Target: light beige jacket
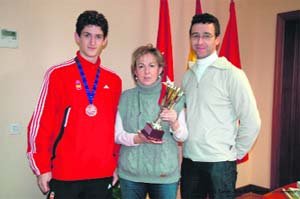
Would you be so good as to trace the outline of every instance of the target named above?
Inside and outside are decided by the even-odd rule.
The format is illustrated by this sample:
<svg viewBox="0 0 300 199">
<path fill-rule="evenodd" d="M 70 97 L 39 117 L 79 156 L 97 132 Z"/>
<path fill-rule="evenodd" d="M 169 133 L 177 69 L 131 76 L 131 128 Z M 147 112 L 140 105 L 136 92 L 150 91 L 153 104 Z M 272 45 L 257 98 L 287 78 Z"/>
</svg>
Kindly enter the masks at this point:
<svg viewBox="0 0 300 199">
<path fill-rule="evenodd" d="M 254 96 L 248 80 L 244 72 L 233 65 L 225 58 L 221 57 L 216 60 L 212 65 L 208 66 L 200 80 L 197 80 L 196 73 L 196 65 L 191 67 L 184 76 L 182 85 L 186 96 L 187 112 L 187 125 L 189 133 L 189 137 L 184 144 L 183 156 L 194 161 L 208 162 L 231 161 L 243 158 L 251 148 L 257 137 L 261 125 L 261 121 Z"/>
</svg>

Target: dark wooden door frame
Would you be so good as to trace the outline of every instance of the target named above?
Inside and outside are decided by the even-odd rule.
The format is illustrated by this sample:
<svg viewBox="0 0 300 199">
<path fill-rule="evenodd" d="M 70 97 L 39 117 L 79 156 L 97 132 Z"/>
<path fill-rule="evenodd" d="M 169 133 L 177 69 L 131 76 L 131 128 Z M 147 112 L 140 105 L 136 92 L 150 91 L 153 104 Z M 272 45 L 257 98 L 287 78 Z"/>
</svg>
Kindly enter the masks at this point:
<svg viewBox="0 0 300 199">
<path fill-rule="evenodd" d="M 285 13 L 281 13 L 277 15 L 276 39 L 275 58 L 275 66 L 274 85 L 273 108 L 272 132 L 271 160 L 271 189 L 277 188 L 279 184 L 279 173 L 278 175 L 279 167 L 280 142 L 281 124 L 281 117 L 282 87 L 282 83 L 283 61 L 284 37 L 285 25 L 287 21 L 295 19 L 300 19 L 300 10 Z"/>
</svg>

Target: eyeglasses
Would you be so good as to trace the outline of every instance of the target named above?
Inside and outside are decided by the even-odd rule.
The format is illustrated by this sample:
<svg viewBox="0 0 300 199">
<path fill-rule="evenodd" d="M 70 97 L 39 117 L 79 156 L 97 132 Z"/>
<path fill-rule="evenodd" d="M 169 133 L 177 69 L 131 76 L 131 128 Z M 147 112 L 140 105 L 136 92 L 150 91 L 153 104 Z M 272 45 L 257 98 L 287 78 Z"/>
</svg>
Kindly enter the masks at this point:
<svg viewBox="0 0 300 199">
<path fill-rule="evenodd" d="M 209 41 L 210 39 L 214 37 L 215 36 L 209 33 L 205 33 L 202 35 L 201 35 L 197 33 L 193 33 L 191 36 L 191 39 L 194 41 L 198 41 L 200 38 L 205 41 Z"/>
</svg>

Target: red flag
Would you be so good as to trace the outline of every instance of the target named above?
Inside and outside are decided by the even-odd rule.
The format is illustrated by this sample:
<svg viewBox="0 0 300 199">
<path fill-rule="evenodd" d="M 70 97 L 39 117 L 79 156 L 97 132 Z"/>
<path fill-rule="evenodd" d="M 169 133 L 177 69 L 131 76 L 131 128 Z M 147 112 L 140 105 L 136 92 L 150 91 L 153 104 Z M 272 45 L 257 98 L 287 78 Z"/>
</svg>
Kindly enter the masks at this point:
<svg viewBox="0 0 300 199">
<path fill-rule="evenodd" d="M 192 62 L 192 63 L 196 61 L 197 58 L 195 53 L 190 46 L 190 51 L 188 57 L 188 63 L 191 62 Z M 196 0 L 195 13 L 196 14 L 202 14 L 201 0 L 200 2 L 200 0 Z M 187 66 L 188 69 L 189 65 L 189 63 Z"/>
<path fill-rule="evenodd" d="M 230 15 L 223 40 L 223 41 L 219 54 L 219 56 L 223 56 L 227 58 L 230 62 L 234 64 L 236 67 L 241 68 L 241 64 L 240 60 L 239 49 L 238 35 L 236 17 L 235 8 L 235 4 L 233 0 L 231 0 L 230 7 Z"/>
<path fill-rule="evenodd" d="M 202 10 L 201 1 L 200 0 L 196 0 L 196 6 L 195 13 L 198 14 L 202 14 Z"/>
<path fill-rule="evenodd" d="M 165 64 L 164 73 L 162 77 L 162 82 L 164 82 L 168 79 L 173 82 L 174 80 L 173 65 L 172 44 L 171 31 L 170 22 L 169 11 L 168 0 L 160 0 L 159 24 L 158 30 L 157 43 L 157 47 L 163 55 L 165 60 Z M 164 96 L 166 89 L 164 85 L 163 87 L 159 101 L 160 104 L 162 97 Z"/>
<path fill-rule="evenodd" d="M 233 0 L 231 0 L 230 7 L 230 15 L 223 40 L 223 41 L 219 54 L 219 56 L 223 56 L 227 58 L 230 62 L 236 66 L 236 67 L 241 68 L 241 64 L 240 60 L 239 49 L 238 35 L 235 8 L 235 4 Z M 244 162 L 248 160 L 248 154 L 246 154 L 246 156 L 240 160 L 236 162 L 240 163 Z"/>
</svg>

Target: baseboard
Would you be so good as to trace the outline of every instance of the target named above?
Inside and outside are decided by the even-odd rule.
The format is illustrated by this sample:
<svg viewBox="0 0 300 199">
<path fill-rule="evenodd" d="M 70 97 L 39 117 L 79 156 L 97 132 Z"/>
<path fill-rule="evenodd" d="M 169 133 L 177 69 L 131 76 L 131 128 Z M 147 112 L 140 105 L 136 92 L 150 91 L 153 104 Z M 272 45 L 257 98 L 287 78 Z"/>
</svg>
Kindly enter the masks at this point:
<svg viewBox="0 0 300 199">
<path fill-rule="evenodd" d="M 236 196 L 239 196 L 250 192 L 262 195 L 266 193 L 270 192 L 270 189 L 262 187 L 255 185 L 250 184 L 242 187 L 237 188 L 236 191 Z"/>
</svg>

